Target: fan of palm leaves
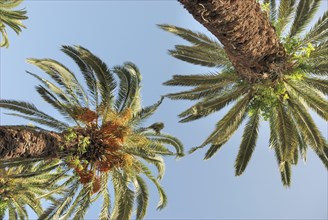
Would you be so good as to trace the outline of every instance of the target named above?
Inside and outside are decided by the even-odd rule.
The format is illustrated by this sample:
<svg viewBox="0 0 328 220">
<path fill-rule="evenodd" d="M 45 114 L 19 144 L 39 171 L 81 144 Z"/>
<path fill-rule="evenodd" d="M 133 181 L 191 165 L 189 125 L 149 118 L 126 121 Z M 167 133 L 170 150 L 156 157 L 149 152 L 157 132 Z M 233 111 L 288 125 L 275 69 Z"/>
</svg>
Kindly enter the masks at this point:
<svg viewBox="0 0 328 220">
<path fill-rule="evenodd" d="M 51 160 L 51 161 L 32 163 L 17 166 L 13 163 L 9 166 L 5 162 L 0 164 L 0 219 L 4 219 L 6 212 L 8 212 L 9 219 L 27 219 L 28 217 L 26 206 L 28 206 L 39 216 L 43 213 L 43 209 L 41 205 L 41 199 L 47 199 L 50 201 L 55 201 L 55 194 L 59 195 L 63 193 L 64 189 L 51 180 L 56 179 L 59 181 L 67 176 L 61 174 L 60 165 L 60 160 Z"/>
<path fill-rule="evenodd" d="M 137 67 L 132 63 L 128 62 L 120 66 L 109 69 L 106 64 L 88 50 L 80 46 L 63 46 L 62 51 L 75 61 L 84 77 L 87 89 L 82 86 L 74 74 L 66 67 L 57 61 L 49 59 L 28 59 L 28 61 L 43 70 L 54 82 L 50 81 L 28 71 L 42 83 L 36 87 L 37 92 L 66 118 L 68 122 L 62 122 L 39 110 L 33 105 L 29 103 L 10 100 L 0 100 L 0 107 L 20 112 L 12 114 L 49 127 L 62 133 L 65 141 L 58 154 L 65 162 L 64 173 L 72 169 L 74 174 L 65 180 L 63 184 L 68 190 L 64 195 L 50 206 L 40 218 L 45 219 L 66 219 L 72 217 L 79 219 L 83 218 L 90 204 L 100 197 L 104 198 L 99 219 L 129 219 L 133 212 L 134 203 L 136 199 L 136 218 L 141 219 L 145 216 L 148 203 L 148 191 L 144 176 L 154 183 L 158 190 L 160 197 L 158 209 L 162 209 L 167 203 L 166 196 L 158 181 L 163 177 L 165 167 L 162 155 L 183 157 L 183 147 L 179 140 L 167 134 L 161 133 L 164 123 L 156 123 L 142 128 L 142 121 L 152 115 L 161 103 L 163 98 L 153 105 L 145 108 L 141 108 L 140 86 L 141 76 Z M 158 177 L 154 176 L 148 167 L 148 163 L 152 164 L 158 169 Z M 111 180 L 115 194 L 113 202 L 110 197 L 108 185 Z M 168 149 L 168 145 L 174 147 L 176 154 Z"/>
<path fill-rule="evenodd" d="M 3 0 L 1 1 L 0 2 L 0 31 L 3 39 L 2 40 L 0 44 L 0 47 L 9 47 L 9 42 L 6 30 L 6 25 L 13 29 L 18 35 L 21 31 L 21 27 L 25 28 L 21 21 L 27 19 L 26 12 L 25 10 L 11 10 L 21 4 L 23 0 Z"/>
<path fill-rule="evenodd" d="M 310 30 L 306 29 L 307 25 L 311 22 L 320 4 L 319 0 L 303 0 L 297 1 L 281 0 L 278 8 L 275 0 L 261 2 L 267 10 L 268 14 L 288 54 L 289 68 L 282 73 L 269 73 L 263 74 L 263 78 L 254 83 L 250 83 L 238 75 L 227 57 L 221 44 L 201 33 L 170 25 L 158 25 L 164 30 L 181 37 L 191 43 L 191 45 L 177 45 L 174 50 L 169 51 L 171 55 L 181 60 L 194 64 L 220 68 L 216 73 L 195 75 L 176 75 L 164 85 L 179 86 L 189 86 L 194 88 L 190 90 L 166 95 L 172 99 L 199 100 L 198 102 L 180 114 L 181 122 L 189 122 L 206 116 L 223 108 L 231 103 L 236 102 L 228 113 L 216 124 L 216 128 L 210 135 L 199 147 L 195 147 L 191 151 L 211 145 L 205 155 L 205 159 L 211 158 L 229 139 L 246 118 L 247 120 L 238 155 L 235 164 L 235 174 L 240 175 L 244 172 L 256 145 L 259 124 L 261 119 L 268 120 L 270 124 L 270 147 L 274 149 L 281 174 L 283 184 L 290 186 L 291 166 L 297 164 L 299 153 L 305 161 L 308 146 L 312 148 L 328 169 L 328 149 L 327 142 L 319 130 L 308 111 L 309 108 L 313 110 L 322 118 L 327 121 L 328 117 L 328 103 L 324 96 L 328 94 L 328 30 L 328 14 L 327 10 L 317 21 Z"/>
</svg>

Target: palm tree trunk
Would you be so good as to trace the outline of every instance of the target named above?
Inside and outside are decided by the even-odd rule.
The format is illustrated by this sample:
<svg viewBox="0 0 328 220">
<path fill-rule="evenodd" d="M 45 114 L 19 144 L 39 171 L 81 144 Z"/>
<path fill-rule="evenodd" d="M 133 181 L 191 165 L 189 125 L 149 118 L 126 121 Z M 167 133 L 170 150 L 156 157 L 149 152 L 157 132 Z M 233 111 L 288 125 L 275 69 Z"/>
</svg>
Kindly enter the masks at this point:
<svg viewBox="0 0 328 220">
<path fill-rule="evenodd" d="M 236 69 L 239 75 L 248 80 L 253 82 L 266 76 L 278 75 L 287 67 L 286 60 L 286 53 L 275 32 L 274 28 L 270 23 L 267 14 L 261 11 L 260 5 L 254 0 L 178 0 L 189 12 L 194 18 L 208 29 L 224 46 L 226 52 L 230 60 Z"/>
<path fill-rule="evenodd" d="M 60 152 L 59 148 L 63 145 L 63 137 L 61 134 L 53 132 L 38 129 L 28 128 L 21 126 L 0 126 L 0 160 L 9 160 L 21 158 L 27 159 L 28 158 L 59 158 L 58 152 Z"/>
</svg>

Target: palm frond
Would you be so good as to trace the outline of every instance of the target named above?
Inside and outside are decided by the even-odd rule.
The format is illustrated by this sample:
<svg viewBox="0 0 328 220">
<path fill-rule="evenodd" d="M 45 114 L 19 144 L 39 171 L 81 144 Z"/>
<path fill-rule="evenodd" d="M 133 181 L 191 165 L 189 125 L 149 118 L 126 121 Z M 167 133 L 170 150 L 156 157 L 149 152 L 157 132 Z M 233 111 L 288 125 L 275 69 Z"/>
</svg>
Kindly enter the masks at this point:
<svg viewBox="0 0 328 220">
<path fill-rule="evenodd" d="M 92 101 L 97 107 L 99 102 L 98 99 L 99 98 L 98 91 L 98 85 L 95 74 L 92 69 L 81 57 L 82 56 L 79 50 L 75 47 L 68 46 L 64 45 L 61 49 L 64 53 L 74 60 L 75 62 L 78 66 L 85 80 L 85 82 L 88 88 L 90 100 L 88 101 Z"/>
<path fill-rule="evenodd" d="M 273 120 L 276 120 L 276 133 L 278 140 L 280 151 L 281 151 L 280 156 L 282 161 L 285 161 L 290 163 L 295 160 L 293 160 L 294 152 L 297 151 L 297 138 L 295 128 L 286 111 L 286 106 L 282 106 L 284 105 L 280 103 L 278 103 L 277 108 L 274 114 L 275 119 Z"/>
<path fill-rule="evenodd" d="M 209 137 L 203 142 L 201 146 L 194 148 L 191 149 L 190 152 L 194 152 L 196 150 L 205 146 L 210 143 L 212 143 L 212 145 L 206 153 L 204 159 L 208 159 L 214 155 L 221 146 L 229 140 L 229 139 L 238 128 L 244 119 L 246 115 L 246 112 L 247 106 L 249 102 L 249 95 L 246 95 L 240 99 L 229 111 L 216 125 L 215 129 Z"/>
<path fill-rule="evenodd" d="M 19 203 L 19 201 L 13 198 L 11 198 L 10 200 L 10 204 L 11 203 L 15 206 L 16 212 L 18 215 L 19 219 L 26 219 L 28 216 L 26 208 Z"/>
<path fill-rule="evenodd" d="M 15 115 L 42 124 L 47 125 L 56 129 L 62 130 L 68 127 L 68 125 L 64 123 L 59 121 L 36 108 L 34 105 L 26 102 L 10 100 L 0 100 L 0 108 L 3 108 L 18 112 L 24 114 L 22 115 L 16 114 L 12 114 L 10 115 Z"/>
<path fill-rule="evenodd" d="M 321 160 L 323 164 L 324 164 L 327 169 L 328 169 L 328 146 L 327 144 L 325 148 L 324 148 L 322 153 L 317 153 L 317 154 Z"/>
<path fill-rule="evenodd" d="M 58 122 L 51 121 L 44 119 L 30 116 L 26 116 L 21 114 L 13 113 L 6 113 L 6 114 L 11 116 L 20 117 L 29 121 L 35 122 L 41 125 L 45 125 L 56 130 L 61 131 L 62 131 L 68 128 L 68 126 L 66 125 L 64 125 L 60 122 L 56 123 Z"/>
<path fill-rule="evenodd" d="M 39 200 L 34 200 L 34 198 L 32 197 L 27 197 L 26 195 L 22 195 L 21 194 L 20 199 L 23 202 L 21 203 L 28 205 L 39 217 L 42 214 L 43 210 L 41 204 Z"/>
<path fill-rule="evenodd" d="M 278 11 L 278 19 L 275 25 L 277 35 L 280 36 L 281 36 L 284 31 L 286 27 L 290 22 L 292 18 L 292 16 L 295 10 L 295 5 L 296 1 L 294 0 L 281 0 L 280 3 Z"/>
<path fill-rule="evenodd" d="M 59 218 L 69 207 L 74 197 L 79 186 L 79 182 L 74 176 L 70 178 L 69 178 L 64 184 L 69 187 L 67 191 L 63 195 L 63 196 L 45 210 L 41 216 L 38 218 L 43 219 L 54 219 L 52 220 L 59 219 Z"/>
<path fill-rule="evenodd" d="M 289 35 L 289 37 L 293 37 L 297 36 L 302 33 L 309 23 L 310 23 L 318 9 L 320 5 L 321 0 L 300 0 L 297 7 L 294 20 L 291 27 Z"/>
<path fill-rule="evenodd" d="M 40 81 L 44 85 L 39 85 L 39 87 L 48 88 L 49 93 L 51 93 L 53 97 L 59 97 L 61 100 L 67 104 L 72 102 L 73 103 L 76 101 L 67 96 L 67 92 L 62 90 L 62 89 L 57 86 L 51 82 L 47 80 L 42 78 L 35 74 L 28 71 L 26 71 L 26 72 L 34 77 Z"/>
<path fill-rule="evenodd" d="M 270 21 L 273 23 L 277 22 L 276 21 L 277 12 L 276 5 L 276 0 L 264 0 L 264 3 L 269 3 L 270 5 Z"/>
<path fill-rule="evenodd" d="M 323 41 L 327 40 L 328 32 L 328 11 L 326 11 L 318 20 L 310 30 L 301 41 L 303 43 L 299 46 L 304 46 L 308 44 L 309 43 L 315 44 L 320 42 Z"/>
<path fill-rule="evenodd" d="M 225 51 L 221 48 L 216 48 L 215 50 L 204 47 L 202 45 L 190 46 L 180 45 L 176 45 L 174 50 L 169 50 L 169 54 L 176 58 L 193 64 L 205 66 L 210 67 L 231 67 L 232 65 L 225 53 Z"/>
<path fill-rule="evenodd" d="M 206 66 L 212 67 L 231 66 L 231 63 L 227 57 L 225 52 L 222 46 L 218 42 L 211 39 L 204 34 L 179 27 L 171 25 L 163 24 L 158 26 L 162 29 L 169 32 L 181 37 L 186 40 L 193 44 L 191 45 L 193 46 L 176 45 L 174 50 L 169 50 L 169 53 L 173 56 L 181 60 L 191 63 Z"/>
<path fill-rule="evenodd" d="M 243 95 L 247 91 L 247 87 L 241 86 L 233 86 L 233 87 L 223 91 L 222 92 L 221 94 L 217 94 L 212 98 L 204 99 L 204 100 L 197 103 L 193 106 L 183 112 L 179 114 L 179 117 L 183 117 L 184 118 L 179 121 L 182 122 L 186 122 L 198 119 L 202 117 L 204 117 L 212 113 L 220 110 Z"/>
<path fill-rule="evenodd" d="M 115 194 L 114 208 L 110 219 L 130 219 L 131 215 L 132 215 L 134 198 L 134 192 L 128 187 L 129 183 L 129 181 L 126 176 L 126 175 L 121 173 L 121 172 L 115 170 L 113 171 L 112 172 L 112 178 Z"/>
<path fill-rule="evenodd" d="M 80 57 L 84 62 L 86 64 L 92 69 L 97 79 L 97 83 L 99 84 L 99 88 L 101 96 L 101 103 L 107 107 L 110 107 L 113 97 L 113 92 L 116 87 L 116 83 L 114 79 L 113 75 L 110 70 L 104 62 L 103 62 L 97 57 L 88 50 L 87 49 L 80 46 L 76 46 L 76 49 L 79 51 Z"/>
<path fill-rule="evenodd" d="M 108 188 L 107 186 L 108 182 L 108 174 L 104 174 L 102 178 L 101 191 L 101 192 L 103 195 L 103 202 L 99 216 L 99 220 L 107 220 L 110 218 L 111 200 Z"/>
<path fill-rule="evenodd" d="M 8 0 L 1 2 L 1 8 L 9 9 L 14 8 L 20 5 L 23 1 L 24 0 Z"/>
<path fill-rule="evenodd" d="M 0 2 L 0 10 L 1 18 L 0 31 L 2 36 L 2 40 L 0 43 L 0 47 L 9 47 L 9 42 L 8 37 L 6 31 L 6 25 L 16 32 L 16 35 L 20 33 L 22 29 L 20 28 L 27 28 L 22 24 L 22 20 L 24 20 L 28 18 L 26 15 L 26 11 L 24 10 L 11 10 L 16 7 L 22 3 L 22 0 L 16 0 L 18 1 L 12 0 L 6 0 L 8 1 L 4 1 Z"/>
<path fill-rule="evenodd" d="M 73 203 L 70 207 L 70 210 L 72 210 L 76 209 L 74 214 L 74 218 L 72 219 L 77 220 L 84 219 L 84 217 L 88 209 L 91 204 L 91 197 L 92 193 L 91 192 L 92 188 L 92 184 L 88 184 L 87 186 L 83 186 L 85 187 L 80 191 L 80 195 L 78 195 L 78 198 L 75 198 L 76 206 Z"/>
<path fill-rule="evenodd" d="M 56 164 L 52 166 L 48 167 L 44 169 L 38 169 L 38 170 L 25 173 L 22 173 L 10 175 L 6 176 L 9 178 L 26 178 L 33 177 L 37 176 L 41 174 L 48 173 L 50 171 L 52 171 L 59 167 L 63 165 L 63 163 L 58 163 L 60 164 Z"/>
<path fill-rule="evenodd" d="M 306 162 L 307 158 L 307 148 L 308 146 L 301 132 L 299 127 L 297 126 L 298 133 L 297 136 L 299 150 L 299 154 L 300 154 L 303 161 Z"/>
<path fill-rule="evenodd" d="M 328 54 L 328 40 L 318 43 L 315 47 L 315 50 L 310 53 L 309 58 L 312 59 L 321 58 L 325 59 L 325 55 Z"/>
<path fill-rule="evenodd" d="M 288 102 L 291 108 L 290 109 L 296 122 L 300 132 L 301 133 L 304 140 L 309 146 L 311 146 L 314 151 L 320 154 L 322 154 L 323 150 L 327 144 L 327 143 L 314 122 L 311 116 L 307 111 L 304 105 L 293 96 L 292 95 L 290 99 Z"/>
<path fill-rule="evenodd" d="M 118 98 L 115 105 L 118 110 L 119 108 L 119 112 L 123 111 L 125 109 L 130 107 L 139 95 L 139 90 L 140 82 L 139 71 L 132 68 L 129 68 L 129 66 L 118 66 L 114 67 L 114 73 L 119 77 L 120 81 Z"/>
<path fill-rule="evenodd" d="M 279 136 L 278 131 L 279 133 L 278 127 L 277 120 L 276 122 L 277 113 L 278 112 L 274 111 L 270 118 L 270 147 L 274 149 L 276 158 L 277 160 L 278 166 L 283 184 L 285 186 L 290 186 L 291 180 L 291 168 L 289 162 L 283 161 L 282 158 L 283 157 L 280 144 L 278 135 Z"/>
<path fill-rule="evenodd" d="M 295 82 L 292 80 L 285 82 L 289 85 L 285 88 L 289 90 L 289 93 L 295 93 L 301 97 L 304 102 L 308 104 L 310 108 L 311 108 L 320 116 L 327 121 L 328 119 L 328 103 L 323 96 L 318 93 L 310 87 L 300 82 Z"/>
<path fill-rule="evenodd" d="M 160 210 L 164 208 L 167 204 L 167 197 L 163 189 L 160 185 L 158 181 L 152 174 L 149 168 L 139 161 L 138 161 L 136 165 L 140 168 L 141 172 L 145 175 L 153 182 L 157 189 L 159 194 L 160 198 L 157 208 L 158 209 Z"/>
<path fill-rule="evenodd" d="M 138 111 L 135 115 L 135 117 L 134 115 L 135 120 L 141 121 L 149 117 L 155 113 L 155 112 L 161 104 L 163 102 L 164 98 L 164 96 L 162 96 L 161 99 L 152 105 L 145 107 Z"/>
<path fill-rule="evenodd" d="M 216 41 L 211 39 L 204 34 L 199 32 L 195 32 L 188 29 L 183 28 L 171 25 L 165 24 L 161 24 L 157 26 L 166 31 L 174 34 L 188 41 L 193 44 L 198 45 L 206 46 L 213 49 L 220 49 L 223 47 Z"/>
<path fill-rule="evenodd" d="M 59 100 L 48 90 L 44 87 L 40 85 L 39 85 L 35 87 L 40 96 L 48 103 L 56 109 L 64 116 L 69 119 L 72 119 L 73 117 L 71 114 L 71 110 L 67 105 L 63 103 Z"/>
<path fill-rule="evenodd" d="M 145 182 L 140 176 L 136 176 L 134 183 L 136 187 L 136 194 L 137 204 L 136 219 L 139 220 L 143 219 L 146 213 L 146 209 L 148 205 L 149 195 L 147 187 Z"/>
<path fill-rule="evenodd" d="M 85 101 L 84 99 L 85 95 L 81 85 L 80 85 L 75 76 L 67 67 L 55 60 L 51 59 L 36 59 L 28 58 L 27 62 L 34 65 L 38 67 L 46 73 L 59 85 L 65 89 L 65 92 L 60 95 L 64 95 L 65 94 L 69 95 L 69 101 L 74 103 L 74 105 L 77 105 L 82 106 L 80 99 L 82 98 Z M 47 85 L 52 86 L 53 87 L 48 87 L 52 90 L 54 85 L 49 84 L 50 82 L 38 77 L 38 79 L 42 81 Z M 54 88 L 54 92 L 61 92 L 56 88 Z M 32 75 L 35 76 L 35 74 Z"/>
<path fill-rule="evenodd" d="M 184 156 L 184 152 L 183 145 L 180 140 L 172 136 L 172 135 L 160 133 L 161 134 L 151 133 L 145 133 L 144 135 L 149 138 L 151 138 L 152 141 L 155 141 L 160 143 L 167 144 L 172 146 L 176 149 L 176 153 L 177 157 L 181 157 Z"/>
<path fill-rule="evenodd" d="M 238 176 L 242 174 L 246 168 L 247 165 L 249 161 L 250 160 L 255 147 L 258 135 L 258 130 L 260 119 L 260 109 L 258 108 L 250 117 L 245 127 L 244 132 L 242 138 L 242 140 L 236 160 L 235 165 L 235 174 Z"/>
<path fill-rule="evenodd" d="M 328 80 L 326 79 L 322 79 L 318 77 L 317 78 L 313 77 L 304 77 L 303 80 L 307 85 L 318 90 L 324 94 L 324 95 L 328 95 Z"/>
<path fill-rule="evenodd" d="M 29 206 L 36 214 L 41 215 L 42 211 L 42 205 L 41 207 L 40 197 L 47 199 L 49 199 L 49 196 L 43 196 L 53 189 L 55 189 L 59 186 L 57 184 L 50 186 L 45 187 L 45 183 L 51 179 L 54 176 L 58 175 L 58 171 L 55 165 L 59 165 L 60 160 L 56 160 L 52 161 L 46 161 L 26 163 L 26 161 L 24 165 L 18 164 L 15 166 L 6 167 L 2 167 L 0 171 L 1 175 L 2 182 L 1 187 L 5 193 L 1 195 L 1 201 L 3 198 L 8 201 L 6 201 L 6 206 L 9 211 L 9 217 L 15 219 L 14 215 L 15 216 L 21 219 L 27 219 L 26 206 Z M 31 171 L 33 174 L 32 176 Z"/>
<path fill-rule="evenodd" d="M 210 85 L 214 86 L 218 83 L 222 83 L 227 81 L 229 82 L 234 81 L 234 82 L 238 80 L 238 76 L 233 72 L 229 71 L 223 71 L 220 73 L 201 74 L 197 75 L 174 75 L 172 79 L 162 84 L 165 84 L 163 85 L 178 86 L 191 86 Z"/>
<path fill-rule="evenodd" d="M 227 82 L 218 83 L 214 85 L 209 85 L 199 86 L 193 89 L 181 92 L 167 94 L 166 96 L 174 100 L 180 99 L 189 100 L 197 100 L 205 97 L 206 98 L 211 97 L 209 96 L 214 96 L 218 94 L 225 89 L 233 86 L 235 82 L 231 81 L 229 82 L 225 81 Z"/>
</svg>

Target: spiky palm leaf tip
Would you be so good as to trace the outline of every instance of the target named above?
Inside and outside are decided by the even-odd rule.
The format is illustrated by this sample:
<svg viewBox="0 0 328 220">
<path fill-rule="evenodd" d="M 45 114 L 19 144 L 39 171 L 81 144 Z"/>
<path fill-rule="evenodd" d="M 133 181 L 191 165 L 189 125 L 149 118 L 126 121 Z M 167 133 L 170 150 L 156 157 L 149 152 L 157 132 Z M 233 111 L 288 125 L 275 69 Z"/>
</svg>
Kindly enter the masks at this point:
<svg viewBox="0 0 328 220">
<path fill-rule="evenodd" d="M 20 113 L 15 115 L 52 128 L 62 133 L 65 140 L 63 146 L 59 146 L 60 150 L 58 154 L 66 163 L 66 172 L 73 169 L 75 173 L 63 183 L 69 190 L 42 215 L 41 219 L 48 219 L 69 218 L 73 216 L 78 219 L 83 218 L 90 204 L 100 197 L 103 197 L 103 203 L 100 214 L 98 219 L 129 219 L 133 212 L 134 204 L 136 199 L 136 218 L 141 219 L 145 216 L 148 203 L 148 191 L 144 176 L 154 183 L 158 190 L 160 197 L 158 209 L 162 209 L 167 203 L 166 196 L 158 180 L 164 176 L 164 163 L 163 156 L 183 157 L 183 147 L 180 141 L 171 135 L 162 133 L 163 123 L 155 123 L 147 127 L 141 127 L 142 121 L 152 115 L 163 101 L 162 97 L 157 103 L 145 108 L 141 108 L 140 86 L 141 76 L 137 67 L 131 62 L 109 69 L 106 64 L 88 50 L 80 46 L 63 46 L 62 51 L 76 62 L 80 69 L 85 81 L 86 89 L 81 85 L 75 75 L 66 67 L 57 61 L 49 59 L 28 59 L 28 62 L 37 66 L 50 76 L 54 82 L 45 79 L 33 73 L 27 72 L 42 82 L 35 88 L 43 99 L 60 112 L 69 122 L 62 122 L 39 110 L 33 105 L 28 103 L 9 100 L 0 100 L 0 107 L 16 111 Z M 108 187 L 110 180 L 115 193 L 114 198 L 114 205 L 111 209 L 111 200 Z M 147 164 L 152 164 L 158 169 L 158 177 L 153 175 Z M 176 152 L 169 150 L 167 146 L 172 146 Z"/>
<path fill-rule="evenodd" d="M 46 199 L 50 201 L 55 201 L 55 194 L 60 195 L 64 189 L 52 181 L 55 178 L 62 180 L 66 176 L 61 174 L 60 167 L 60 160 L 53 160 L 51 161 L 32 163 L 17 166 L 12 163 L 9 167 L 6 163 L 0 163 L 0 219 L 5 219 L 6 213 L 9 219 L 28 219 L 28 213 L 26 207 L 30 207 L 39 217 L 43 213 L 42 200 L 40 199 Z M 57 170 L 53 169 L 57 168 Z"/>
<path fill-rule="evenodd" d="M 206 116 L 223 108 L 231 103 L 235 103 L 227 114 L 216 124 L 216 128 L 204 142 L 198 147 L 193 148 L 190 152 L 211 145 L 205 155 L 205 159 L 209 159 L 228 141 L 244 120 L 247 120 L 237 158 L 235 162 L 235 175 L 242 175 L 253 153 L 258 135 L 259 124 L 262 119 L 270 121 L 270 146 L 275 152 L 283 184 L 289 187 L 291 179 L 291 165 L 296 165 L 300 154 L 305 161 L 308 146 L 312 148 L 328 169 L 328 149 L 327 142 L 310 115 L 309 108 L 313 110 L 327 122 L 328 116 L 328 103 L 324 96 L 328 94 L 328 12 L 326 11 L 310 30 L 306 29 L 318 8 L 320 1 L 314 0 L 308 0 L 292 1 L 282 0 L 277 8 L 274 0 L 267 0 L 262 7 L 274 25 L 288 55 L 288 67 L 282 72 L 261 73 L 261 77 L 251 82 L 238 75 L 229 60 L 221 44 L 201 33 L 170 25 L 158 25 L 164 30 L 181 37 L 191 43 L 191 45 L 176 45 L 174 50 L 168 51 L 171 55 L 179 59 L 193 64 L 220 68 L 216 72 L 208 74 L 192 75 L 177 75 L 163 84 L 174 86 L 189 86 L 193 89 L 166 95 L 172 99 L 198 100 L 198 102 L 180 114 L 181 122 L 189 122 Z"/>
<path fill-rule="evenodd" d="M 18 34 L 21 32 L 21 28 L 27 28 L 22 24 L 22 20 L 24 20 L 28 18 L 26 15 L 26 11 L 24 10 L 11 10 L 14 8 L 20 5 L 23 1 L 24 0 L 3 0 L 1 1 L 0 2 L 0 28 L 1 36 L 2 40 L 0 44 L 0 47 L 9 47 L 9 42 L 6 30 L 6 26 L 10 27 L 13 30 Z"/>
</svg>

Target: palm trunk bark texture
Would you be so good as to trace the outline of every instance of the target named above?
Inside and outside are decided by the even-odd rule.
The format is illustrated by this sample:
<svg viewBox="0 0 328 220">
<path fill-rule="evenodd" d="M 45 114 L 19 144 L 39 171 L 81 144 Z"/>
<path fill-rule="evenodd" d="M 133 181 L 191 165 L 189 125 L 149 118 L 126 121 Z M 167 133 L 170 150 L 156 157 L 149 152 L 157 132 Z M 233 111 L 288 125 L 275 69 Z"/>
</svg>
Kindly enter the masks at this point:
<svg viewBox="0 0 328 220">
<path fill-rule="evenodd" d="M 274 28 L 269 21 L 267 14 L 261 11 L 260 4 L 253 0 L 178 0 L 189 12 L 194 18 L 204 26 L 222 43 L 229 58 L 240 76 L 252 82 L 267 75 L 278 75 L 284 71 L 287 67 L 285 51 L 276 34 Z"/>
<path fill-rule="evenodd" d="M 30 158 L 42 158 L 47 159 L 54 158 L 58 158 L 59 147 L 64 143 L 62 135 L 58 133 L 47 131 L 17 126 L 0 126 L 0 160 L 9 160 L 23 158 L 25 159 Z"/>
</svg>

